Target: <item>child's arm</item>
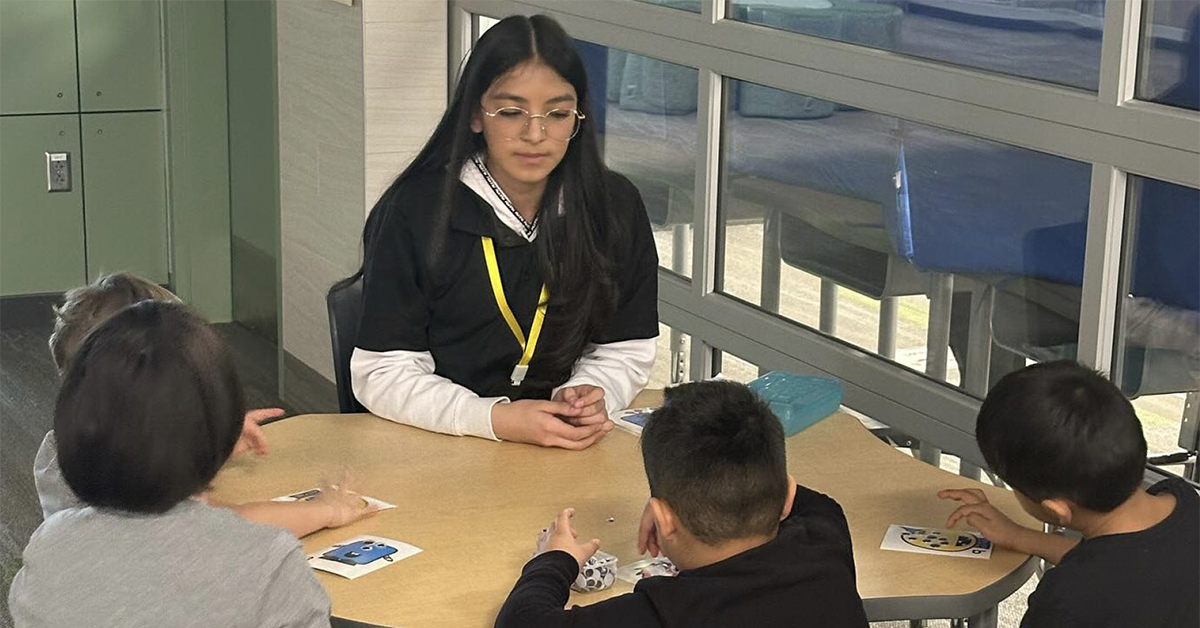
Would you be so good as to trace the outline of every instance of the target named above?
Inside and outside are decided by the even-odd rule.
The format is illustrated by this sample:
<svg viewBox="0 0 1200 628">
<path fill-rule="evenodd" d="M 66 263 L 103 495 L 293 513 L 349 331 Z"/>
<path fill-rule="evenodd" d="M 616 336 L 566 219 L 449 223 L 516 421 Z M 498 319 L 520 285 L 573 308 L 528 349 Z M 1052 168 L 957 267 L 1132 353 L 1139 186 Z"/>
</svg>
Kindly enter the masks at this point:
<svg viewBox="0 0 1200 628">
<path fill-rule="evenodd" d="M 580 544 L 570 526 L 570 518 L 574 513 L 574 509 L 566 509 L 538 536 L 537 555 L 526 564 L 519 579 L 501 609 L 495 624 L 495 628 L 581 628 L 644 625 L 647 618 L 654 618 L 654 612 L 644 597 L 635 593 L 616 597 L 590 606 L 564 609 L 570 594 L 570 586 L 577 576 L 582 564 L 600 547 L 598 538 Z"/>
<path fill-rule="evenodd" d="M 228 504 L 209 499 L 208 503 L 213 506 L 229 508 L 247 520 L 286 529 L 299 538 L 328 527 L 341 527 L 374 513 L 360 496 L 340 488 L 325 487 L 317 497 L 309 501 L 291 502 L 262 501 L 239 504 Z"/>
<path fill-rule="evenodd" d="M 517 627 L 524 628 L 538 628 L 564 626 L 569 625 L 569 614 L 564 609 L 570 594 L 569 588 L 579 571 L 579 564 L 569 552 L 556 550 L 540 554 L 529 561 L 522 570 L 521 576 L 499 612 L 495 626 L 499 628 Z"/>
<path fill-rule="evenodd" d="M 986 537 L 999 546 L 1039 557 L 1054 564 L 1061 562 L 1063 556 L 1078 544 L 1078 539 L 1049 534 L 1028 528 L 1015 523 L 991 504 L 983 492 L 977 489 L 954 489 L 939 491 L 939 497 L 964 502 L 950 517 L 947 522 L 947 527 L 951 527 L 961 519 L 977 529 Z"/>
<path fill-rule="evenodd" d="M 1018 526 L 1020 528 L 1019 536 L 1010 548 L 1023 553 L 1039 557 L 1055 565 L 1061 562 L 1063 557 L 1079 543 L 1079 539 L 1044 532 Z"/>
<path fill-rule="evenodd" d="M 245 519 L 257 523 L 265 524 L 286 529 L 298 538 L 302 537 L 327 527 L 332 527 L 329 522 L 331 516 L 329 508 L 313 501 L 303 502 L 277 502 L 265 501 L 226 505 L 222 504 L 212 504 L 229 508 Z"/>
<path fill-rule="evenodd" d="M 252 450 L 257 456 L 266 456 L 269 452 L 266 436 L 260 425 L 264 422 L 281 417 L 286 413 L 282 408 L 263 408 L 248 411 L 244 418 L 243 429 L 235 447 L 232 455 L 238 455 Z"/>
<path fill-rule="evenodd" d="M 578 573 L 578 563 L 566 551 L 549 551 L 530 560 L 522 570 L 522 574 L 500 611 L 494 628 L 611 628 L 615 626 L 630 626 L 657 625 L 655 612 L 645 595 L 636 592 L 618 596 L 587 606 L 564 609 L 570 594 L 570 585 Z"/>
</svg>

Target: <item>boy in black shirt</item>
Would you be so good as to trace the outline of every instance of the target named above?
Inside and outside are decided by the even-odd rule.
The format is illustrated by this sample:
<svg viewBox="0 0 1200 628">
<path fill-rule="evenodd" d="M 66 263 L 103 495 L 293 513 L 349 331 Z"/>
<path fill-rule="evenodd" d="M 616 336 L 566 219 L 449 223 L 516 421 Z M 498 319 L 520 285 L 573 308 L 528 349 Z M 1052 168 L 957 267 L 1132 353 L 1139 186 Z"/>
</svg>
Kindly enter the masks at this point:
<svg viewBox="0 0 1200 628">
<path fill-rule="evenodd" d="M 599 539 L 580 542 L 569 524 L 574 509 L 565 509 L 538 539 L 538 555 L 529 562 L 497 618 L 497 628 L 588 627 L 694 627 L 715 626 L 867 628 L 862 602 L 857 592 L 849 529 L 840 506 L 827 496 L 799 486 L 787 472 L 783 430 L 778 419 L 754 393 L 741 384 L 710 380 L 667 389 L 664 405 L 651 416 L 643 432 L 641 445 L 651 496 L 645 508 L 639 532 L 639 549 L 668 556 L 681 571 L 677 577 L 645 577 L 631 592 L 590 606 L 565 609 L 570 587 L 584 562 L 600 547 Z"/>
<path fill-rule="evenodd" d="M 962 519 L 999 545 L 1038 556 L 1058 565 L 1044 574 L 1029 603 L 1021 628 L 1196 628 L 1200 623 L 1200 500 L 1195 489 L 1180 479 L 1163 480 L 1146 490 L 1141 489 L 1147 447 L 1134 409 L 1118 388 L 1098 373 L 1068 360 L 1034 365 L 1006 375 L 992 390 L 982 405 L 976 428 L 977 442 L 989 466 L 1014 489 L 1023 509 L 1042 521 L 1081 532 L 1083 541 L 1031 530 L 1014 523 L 990 505 L 978 490 L 946 490 L 938 495 L 965 503 L 950 516 L 948 527 Z"/>
</svg>

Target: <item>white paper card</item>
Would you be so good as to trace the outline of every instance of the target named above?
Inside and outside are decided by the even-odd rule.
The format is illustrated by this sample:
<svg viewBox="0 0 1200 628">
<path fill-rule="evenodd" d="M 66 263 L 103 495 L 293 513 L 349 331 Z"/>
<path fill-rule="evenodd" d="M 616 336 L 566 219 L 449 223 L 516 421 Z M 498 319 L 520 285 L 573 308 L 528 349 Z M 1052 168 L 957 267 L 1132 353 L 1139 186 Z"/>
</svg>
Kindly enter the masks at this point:
<svg viewBox="0 0 1200 628">
<path fill-rule="evenodd" d="M 654 408 L 632 408 L 617 412 L 611 417 L 616 427 L 637 435 L 640 435 Z"/>
<path fill-rule="evenodd" d="M 318 496 L 321 492 L 321 488 L 314 488 L 287 495 L 274 498 L 270 501 L 283 502 L 310 501 Z M 359 495 L 367 504 L 369 512 L 391 509 L 396 507 L 395 505 L 366 495 Z"/>
<path fill-rule="evenodd" d="M 383 537 L 368 535 L 360 535 L 318 551 L 308 556 L 308 564 L 312 568 L 336 574 L 349 579 L 354 579 L 373 572 L 420 553 L 421 549 L 405 543 Z"/>
<path fill-rule="evenodd" d="M 639 560 L 624 566 L 619 566 L 617 570 L 617 578 L 634 585 L 643 578 L 658 576 L 674 576 L 678 574 L 678 569 L 666 556 Z"/>
<path fill-rule="evenodd" d="M 992 542 L 978 533 L 964 530 L 952 530 L 893 524 L 888 528 L 880 548 L 886 550 L 965 558 L 990 559 L 993 546 Z"/>
</svg>

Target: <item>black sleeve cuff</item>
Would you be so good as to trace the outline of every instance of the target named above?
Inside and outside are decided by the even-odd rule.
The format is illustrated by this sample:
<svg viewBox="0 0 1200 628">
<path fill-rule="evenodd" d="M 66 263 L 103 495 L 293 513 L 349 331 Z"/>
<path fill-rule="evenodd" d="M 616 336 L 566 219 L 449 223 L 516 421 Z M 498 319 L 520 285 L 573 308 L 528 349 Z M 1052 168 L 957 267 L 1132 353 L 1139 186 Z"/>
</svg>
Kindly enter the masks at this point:
<svg viewBox="0 0 1200 628">
<path fill-rule="evenodd" d="M 552 578 L 555 582 L 567 587 L 577 578 L 580 568 L 575 558 L 567 552 L 562 550 L 551 550 L 537 556 L 528 561 L 522 571 L 522 578 L 529 577 L 541 577 Z"/>
</svg>

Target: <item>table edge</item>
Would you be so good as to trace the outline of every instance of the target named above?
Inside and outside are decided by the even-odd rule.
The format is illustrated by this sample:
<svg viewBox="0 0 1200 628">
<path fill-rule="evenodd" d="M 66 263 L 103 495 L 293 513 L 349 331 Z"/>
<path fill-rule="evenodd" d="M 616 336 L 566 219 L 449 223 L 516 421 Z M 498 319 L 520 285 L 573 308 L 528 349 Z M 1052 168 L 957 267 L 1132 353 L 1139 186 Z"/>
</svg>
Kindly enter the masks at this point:
<svg viewBox="0 0 1200 628">
<path fill-rule="evenodd" d="M 864 598 L 863 603 L 868 622 L 916 619 L 938 619 L 971 617 L 998 605 L 1000 601 L 1008 598 L 1034 575 L 1038 558 L 1030 555 L 1018 567 L 992 583 L 974 592 L 954 595 L 911 596 Z M 331 617 L 333 628 L 388 628 L 386 626 L 338 616 L 335 612 Z M 274 423 L 296 418 L 319 416 L 354 414 L 380 418 L 370 413 L 328 413 L 314 412 L 275 418 L 265 423 Z"/>
<path fill-rule="evenodd" d="M 872 622 L 917 619 L 947 619 L 968 618 L 983 612 L 1011 596 L 1034 575 L 1039 559 L 1030 555 L 1020 566 L 984 588 L 968 594 L 872 598 L 863 600 L 868 620 Z"/>
</svg>

